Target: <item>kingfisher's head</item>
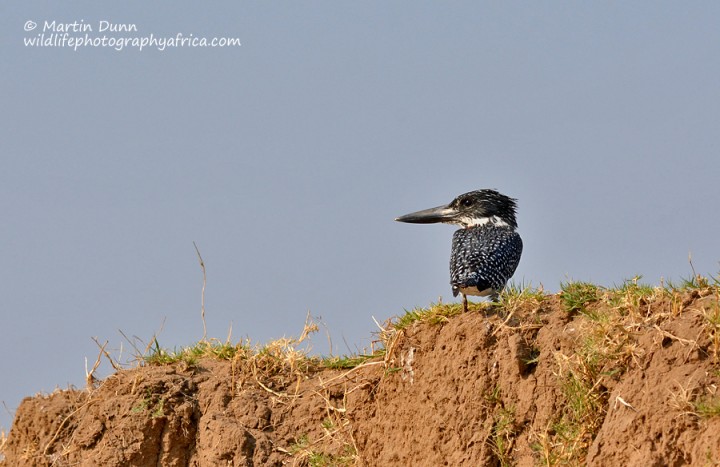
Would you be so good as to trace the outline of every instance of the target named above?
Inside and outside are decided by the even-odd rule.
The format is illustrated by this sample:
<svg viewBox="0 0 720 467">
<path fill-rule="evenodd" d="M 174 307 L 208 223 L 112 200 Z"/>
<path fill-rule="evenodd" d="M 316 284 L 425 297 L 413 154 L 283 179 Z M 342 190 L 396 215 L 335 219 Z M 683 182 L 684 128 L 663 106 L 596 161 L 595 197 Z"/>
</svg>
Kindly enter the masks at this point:
<svg viewBox="0 0 720 467">
<path fill-rule="evenodd" d="M 466 228 L 490 223 L 501 226 L 505 225 L 514 229 L 517 228 L 516 213 L 516 200 L 491 189 L 483 189 L 460 195 L 447 205 L 415 212 L 401 216 L 394 220 L 401 222 L 425 224 L 430 223 L 445 223 L 459 225 Z"/>
</svg>

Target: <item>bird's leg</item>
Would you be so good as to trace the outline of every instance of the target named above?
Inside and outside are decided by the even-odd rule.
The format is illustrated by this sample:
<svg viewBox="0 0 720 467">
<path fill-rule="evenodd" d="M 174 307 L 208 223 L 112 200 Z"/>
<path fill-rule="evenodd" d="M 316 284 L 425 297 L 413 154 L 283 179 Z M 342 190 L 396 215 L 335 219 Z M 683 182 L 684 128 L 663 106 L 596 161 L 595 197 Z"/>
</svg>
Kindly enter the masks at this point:
<svg viewBox="0 0 720 467">
<path fill-rule="evenodd" d="M 495 303 L 498 303 L 499 301 L 499 295 L 497 292 L 493 292 L 490 296 L 491 301 Z"/>
<path fill-rule="evenodd" d="M 463 312 L 468 312 L 468 303 L 467 296 L 464 294 L 462 294 L 463 302 Z"/>
</svg>

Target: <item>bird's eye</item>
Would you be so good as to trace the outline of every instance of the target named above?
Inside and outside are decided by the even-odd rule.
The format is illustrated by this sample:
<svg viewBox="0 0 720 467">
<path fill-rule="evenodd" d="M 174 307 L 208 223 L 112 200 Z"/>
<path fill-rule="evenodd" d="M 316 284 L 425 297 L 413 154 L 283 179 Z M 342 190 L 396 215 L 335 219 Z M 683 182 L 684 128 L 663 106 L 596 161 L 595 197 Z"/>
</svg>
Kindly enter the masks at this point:
<svg viewBox="0 0 720 467">
<path fill-rule="evenodd" d="M 474 201 L 473 200 L 468 198 L 469 199 L 464 199 L 461 201 L 461 205 L 464 207 L 469 207 L 473 205 L 474 203 Z"/>
</svg>

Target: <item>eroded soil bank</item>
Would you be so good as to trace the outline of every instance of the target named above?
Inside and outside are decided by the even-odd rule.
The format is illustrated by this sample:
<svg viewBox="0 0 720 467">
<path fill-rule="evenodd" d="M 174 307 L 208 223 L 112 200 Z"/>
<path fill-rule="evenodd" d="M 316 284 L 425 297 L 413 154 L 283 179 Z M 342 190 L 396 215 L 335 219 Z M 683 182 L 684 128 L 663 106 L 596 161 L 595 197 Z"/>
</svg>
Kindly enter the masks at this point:
<svg viewBox="0 0 720 467">
<path fill-rule="evenodd" d="M 398 465 L 447 466 L 588 464 L 593 465 L 717 465 L 720 461 L 719 369 L 720 317 L 716 288 L 613 297 L 595 295 L 577 305 L 561 295 L 532 296 L 504 302 L 501 307 L 457 314 L 435 309 L 402 329 L 389 329 L 383 337 L 387 352 L 351 368 L 329 369 L 318 364 L 310 365 L 281 353 L 262 360 L 239 354 L 227 359 L 203 358 L 191 364 L 183 361 L 120 371 L 88 390 L 67 390 L 25 399 L 18 410 L 5 447 L 3 466 L 161 466 Z"/>
</svg>

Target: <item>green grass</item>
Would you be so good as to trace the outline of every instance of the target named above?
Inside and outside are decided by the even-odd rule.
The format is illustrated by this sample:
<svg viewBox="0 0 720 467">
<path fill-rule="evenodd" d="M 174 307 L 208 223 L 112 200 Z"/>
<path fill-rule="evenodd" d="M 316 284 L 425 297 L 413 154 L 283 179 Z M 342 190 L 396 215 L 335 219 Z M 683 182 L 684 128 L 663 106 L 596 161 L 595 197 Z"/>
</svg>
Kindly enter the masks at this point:
<svg viewBox="0 0 720 467">
<path fill-rule="evenodd" d="M 288 452 L 292 455 L 297 455 L 310 446 L 309 438 L 307 434 L 304 434 L 296 439 L 294 443 L 290 445 Z"/>
<path fill-rule="evenodd" d="M 337 467 L 355 465 L 357 457 L 357 454 L 354 448 L 350 445 L 345 445 L 342 454 L 331 454 L 319 452 L 312 452 L 308 457 L 308 463 L 309 467 Z"/>
<path fill-rule="evenodd" d="M 492 413 L 493 424 L 490 435 L 486 440 L 499 465 L 504 467 L 513 465 L 512 451 L 516 436 L 515 417 L 515 412 L 512 406 L 506 406 L 503 400 L 501 387 L 498 383 L 493 388 L 484 394 L 484 398 L 487 402 Z"/>
<path fill-rule="evenodd" d="M 565 422 L 572 425 L 590 425 L 590 428 L 594 428 L 599 422 L 604 413 L 604 401 L 602 395 L 590 385 L 591 380 L 573 371 L 561 382 L 561 387 L 566 403 L 565 409 L 566 413 Z"/>
<path fill-rule="evenodd" d="M 212 341 L 201 341 L 192 346 L 178 349 L 170 351 L 161 347 L 157 339 L 155 337 L 147 354 L 142 358 L 144 362 L 149 365 L 166 365 L 183 362 L 191 366 L 195 366 L 200 358 L 204 358 L 208 357 L 220 360 L 231 360 L 240 353 L 245 353 L 249 351 L 248 347 L 242 344 L 233 344 L 226 342 Z"/>
<path fill-rule="evenodd" d="M 151 419 L 165 416 L 164 409 L 166 398 L 148 391 L 143 399 L 140 400 L 138 404 L 131 409 L 131 412 L 137 414 L 142 413 L 146 411 L 150 411 Z"/>
<path fill-rule="evenodd" d="M 535 347 L 531 347 L 525 359 L 523 359 L 523 363 L 526 367 L 530 368 L 535 366 L 539 363 L 540 359 L 540 355 L 541 353 L 539 349 Z"/>
<path fill-rule="evenodd" d="M 619 286 L 615 286 L 612 290 L 614 296 L 624 296 L 632 298 L 636 302 L 642 300 L 650 300 L 656 296 L 659 288 L 645 283 L 641 283 L 642 275 L 637 275 L 631 279 L 627 279 Z"/>
<path fill-rule="evenodd" d="M 420 322 L 437 325 L 446 323 L 453 317 L 463 313 L 463 309 L 462 304 L 458 303 L 442 304 L 444 303 L 432 303 L 428 308 L 417 307 L 410 310 L 405 310 L 404 314 L 394 319 L 392 325 L 395 330 L 403 330 L 409 328 L 413 323 Z M 520 303 L 531 302 L 540 303 L 546 298 L 542 287 L 536 289 L 530 285 L 520 284 L 511 281 L 499 295 L 499 303 L 487 302 L 469 303 L 470 308 L 485 310 L 498 306 L 508 308 Z"/>
<path fill-rule="evenodd" d="M 218 360 L 232 360 L 238 357 L 247 360 L 253 359 L 255 364 L 268 373 L 273 373 L 288 368 L 302 372 L 312 372 L 323 368 L 338 370 L 347 370 L 355 368 L 373 359 L 382 358 L 385 354 L 385 349 L 381 348 L 370 354 L 360 354 L 324 357 L 308 356 L 305 352 L 296 350 L 294 346 L 294 341 L 290 339 L 279 339 L 252 350 L 247 343 L 235 344 L 211 340 L 198 342 L 195 345 L 172 350 L 168 350 L 161 347 L 157 339 L 154 339 L 148 353 L 141 359 L 145 364 L 158 366 L 163 365 L 170 365 L 182 362 L 191 367 L 196 366 L 201 358 L 210 358 Z"/>
<path fill-rule="evenodd" d="M 713 356 L 713 360 L 716 364 L 720 362 L 720 301 L 716 301 L 708 308 L 703 310 L 704 327 L 711 341 L 711 351 Z M 720 295 L 720 291 L 717 291 L 718 295 Z"/>
<path fill-rule="evenodd" d="M 307 465 L 310 467 L 337 467 L 354 465 L 357 458 L 357 453 L 355 449 L 352 445 L 348 444 L 343 445 L 342 453 L 336 454 L 332 454 L 320 451 L 315 446 L 306 433 L 298 438 L 289 448 L 287 452 L 294 457 L 295 461 L 292 465 Z"/>
<path fill-rule="evenodd" d="M 720 397 L 716 397 L 710 398 L 701 398 L 697 400 L 692 404 L 696 413 L 702 418 L 709 418 L 713 417 L 720 416 Z"/>
<path fill-rule="evenodd" d="M 516 434 L 514 418 L 515 417 L 513 409 L 500 408 L 493 417 L 493 426 L 490 440 L 491 448 L 501 467 L 507 467 L 514 465 L 512 455 L 512 451 Z"/>
<path fill-rule="evenodd" d="M 393 323 L 393 327 L 398 330 L 402 330 L 407 328 L 414 323 L 419 322 L 426 322 L 432 324 L 441 324 L 447 322 L 452 317 L 463 313 L 462 304 L 446 304 L 436 303 L 427 308 L 415 308 L 409 311 L 406 310 L 404 315 L 397 318 Z"/>
<path fill-rule="evenodd" d="M 501 389 L 499 385 L 495 385 L 492 390 L 488 392 L 484 395 L 484 399 L 493 406 L 501 404 L 502 400 L 501 393 Z"/>
<path fill-rule="evenodd" d="M 355 368 L 373 359 L 383 357 L 385 354 L 385 349 L 380 349 L 371 354 L 362 354 L 338 356 L 328 357 L 324 357 L 321 362 L 324 367 L 329 369 L 344 370 Z"/>
<path fill-rule="evenodd" d="M 561 285 L 561 293 L 560 298 L 565 308 L 568 313 L 581 312 L 585 312 L 588 305 L 600 300 L 602 296 L 602 288 L 594 284 L 586 282 L 563 282 Z"/>
<path fill-rule="evenodd" d="M 644 316 L 647 312 L 647 305 L 656 299 L 664 295 L 668 294 L 668 290 L 663 287 L 656 287 L 646 284 L 640 283 L 642 276 L 638 275 L 631 279 L 623 281 L 621 285 L 606 290 L 606 300 L 609 306 L 616 311 L 622 314 L 632 314 L 638 316 Z"/>
<path fill-rule="evenodd" d="M 665 288 L 671 292 L 680 292 L 690 290 L 696 290 L 712 286 L 716 287 L 720 286 L 720 275 L 712 277 L 707 277 L 693 273 L 690 275 L 685 277 L 681 277 L 678 282 L 670 280 L 666 280 Z"/>
<path fill-rule="evenodd" d="M 533 287 L 531 283 L 525 284 L 524 282 L 518 283 L 510 281 L 499 295 L 500 302 L 504 304 L 515 301 L 520 301 L 535 300 L 538 302 L 542 302 L 546 296 L 543 287 Z"/>
</svg>

